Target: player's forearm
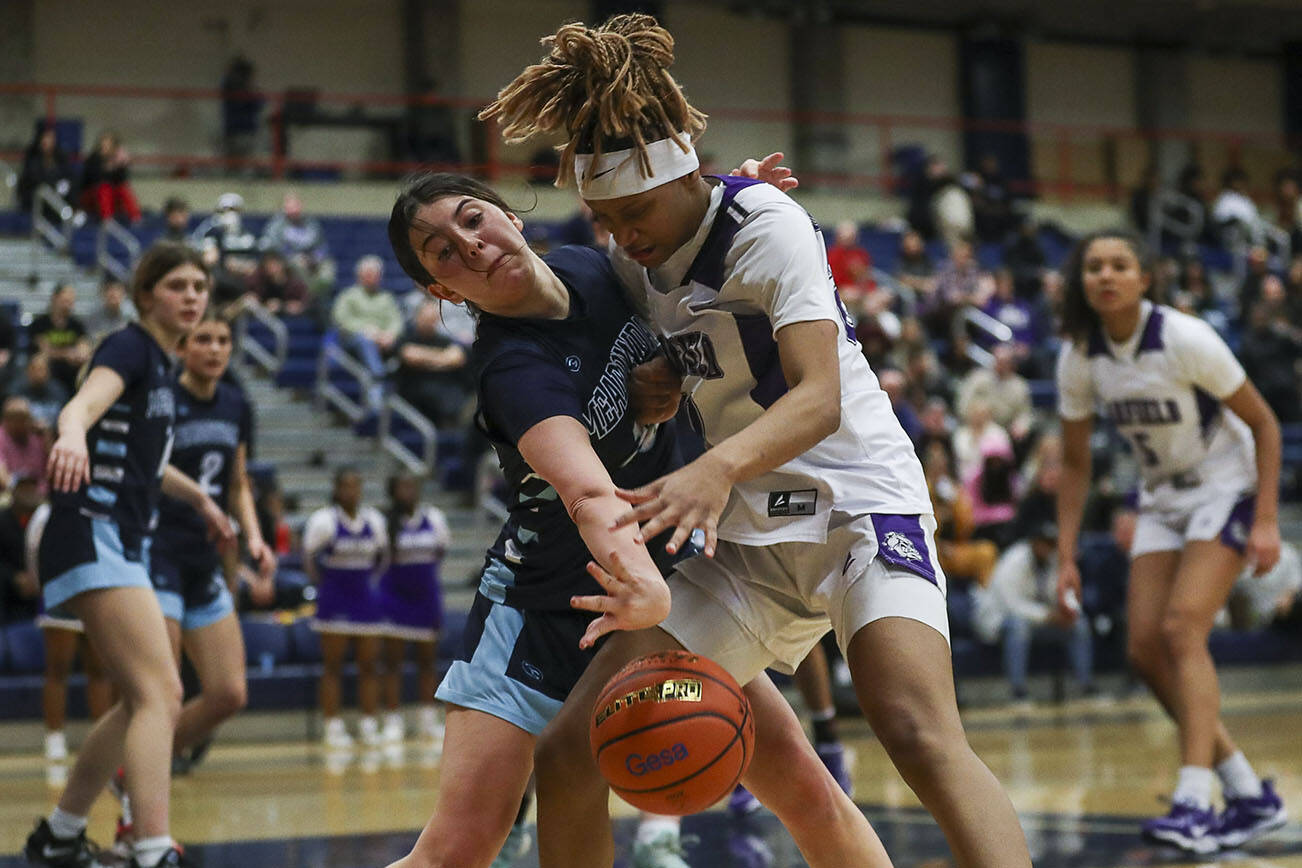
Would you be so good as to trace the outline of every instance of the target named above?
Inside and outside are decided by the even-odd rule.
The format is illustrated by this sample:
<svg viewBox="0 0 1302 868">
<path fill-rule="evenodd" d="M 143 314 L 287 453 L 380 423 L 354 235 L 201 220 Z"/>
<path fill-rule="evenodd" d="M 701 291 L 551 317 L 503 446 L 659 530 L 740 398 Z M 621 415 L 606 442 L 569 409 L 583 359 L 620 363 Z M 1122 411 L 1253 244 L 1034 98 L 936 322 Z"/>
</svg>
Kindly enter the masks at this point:
<svg viewBox="0 0 1302 868">
<path fill-rule="evenodd" d="M 698 460 L 712 462 L 731 484 L 745 482 L 770 471 L 802 455 L 838 429 L 840 425 L 839 389 L 831 393 L 813 383 L 802 383 L 792 388 L 752 423 L 708 451 Z"/>
<path fill-rule="evenodd" d="M 1254 521 L 1259 522 L 1278 522 L 1279 483 L 1282 459 L 1282 438 L 1280 426 L 1272 413 L 1251 427 L 1254 440 L 1258 487 L 1255 503 Z"/>
<path fill-rule="evenodd" d="M 1064 471 L 1061 478 L 1057 495 L 1058 551 L 1060 562 L 1066 563 L 1075 561 L 1077 550 L 1077 539 L 1082 521 L 1090 473 L 1089 464 L 1087 460 L 1083 465 L 1064 465 Z"/>
<path fill-rule="evenodd" d="M 615 520 L 628 511 L 628 504 L 616 496 L 613 489 L 608 492 L 580 497 L 566 506 L 588 550 L 602 567 L 608 570 L 612 569 L 610 554 L 615 551 L 630 570 L 640 575 L 659 576 L 659 571 L 644 544 L 637 541 L 639 532 L 636 526 L 630 525 L 611 530 Z"/>
<path fill-rule="evenodd" d="M 252 548 L 264 542 L 261 531 L 261 527 L 257 517 L 256 507 L 251 486 L 246 476 L 238 473 L 233 484 L 232 499 L 236 506 L 236 516 L 242 527 L 247 544 Z"/>
<path fill-rule="evenodd" d="M 161 483 L 163 493 L 172 498 L 183 501 L 198 510 L 202 508 L 207 496 L 197 483 L 171 465 L 167 465 Z"/>
</svg>

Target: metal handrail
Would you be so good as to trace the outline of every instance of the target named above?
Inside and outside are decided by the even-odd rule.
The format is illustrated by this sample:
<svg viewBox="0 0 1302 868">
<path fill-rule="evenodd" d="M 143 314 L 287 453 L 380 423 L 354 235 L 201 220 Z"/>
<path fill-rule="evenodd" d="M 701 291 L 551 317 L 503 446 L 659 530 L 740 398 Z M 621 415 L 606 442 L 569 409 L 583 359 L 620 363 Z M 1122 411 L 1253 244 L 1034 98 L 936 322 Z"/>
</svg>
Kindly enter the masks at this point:
<svg viewBox="0 0 1302 868">
<path fill-rule="evenodd" d="M 318 360 L 316 395 L 318 399 L 344 415 L 354 424 L 366 417 L 369 407 L 369 398 L 375 382 L 369 371 L 336 343 L 327 343 L 323 348 Z M 335 363 L 358 381 L 361 391 L 361 402 L 354 401 L 329 380 L 330 363 Z"/>
<path fill-rule="evenodd" d="M 257 300 L 251 297 L 245 299 L 240 313 L 236 321 L 237 325 L 239 346 L 242 352 L 249 357 L 271 376 L 277 375 L 283 367 L 288 356 L 289 337 L 288 330 L 282 321 Z M 250 319 L 255 319 L 272 333 L 273 349 L 269 351 L 255 340 L 249 339 L 248 328 Z"/>
<path fill-rule="evenodd" d="M 431 472 L 435 466 L 437 455 L 437 427 L 408 402 L 396 395 L 389 395 L 386 399 L 380 414 L 378 435 L 381 448 L 415 474 L 423 475 Z M 399 416 L 419 433 L 422 443 L 422 451 L 419 455 L 411 451 L 399 439 L 392 435 L 392 418 L 395 414 Z"/>
<path fill-rule="evenodd" d="M 1150 196 L 1149 215 L 1149 244 L 1151 250 L 1157 251 L 1161 250 L 1161 239 L 1164 232 L 1174 236 L 1186 244 L 1196 241 L 1202 232 L 1206 217 L 1203 203 L 1178 191 L 1169 189 L 1159 189 Z M 1182 220 L 1176 216 L 1176 208 L 1189 215 L 1187 220 Z"/>
<path fill-rule="evenodd" d="M 32 228 L 33 236 L 42 239 L 49 245 L 57 250 L 65 252 L 69 250 L 76 212 L 70 203 L 48 184 L 41 184 L 36 189 L 33 196 L 32 217 Z M 51 222 L 44 213 L 46 204 L 57 216 L 58 224 Z"/>
<path fill-rule="evenodd" d="M 132 269 L 141 252 L 141 245 L 137 238 L 116 220 L 110 217 L 102 219 L 96 238 L 95 262 L 100 270 L 125 283 L 129 283 Z M 125 263 L 114 257 L 108 248 L 110 239 L 116 241 L 125 248 L 127 256 Z"/>
<path fill-rule="evenodd" d="M 903 316 L 910 317 L 915 315 L 917 307 L 917 295 L 913 288 L 903 283 L 893 275 L 876 266 L 871 266 L 870 271 L 872 279 L 879 285 L 891 290 L 899 301 L 900 305 L 900 312 Z"/>
<path fill-rule="evenodd" d="M 970 305 L 961 311 L 958 327 L 963 328 L 970 326 L 989 337 L 995 344 L 1009 342 L 1013 337 L 1013 332 L 1009 326 L 974 306 Z M 993 354 L 974 342 L 969 342 L 967 349 L 967 358 L 984 367 L 992 367 L 994 360 Z"/>
</svg>

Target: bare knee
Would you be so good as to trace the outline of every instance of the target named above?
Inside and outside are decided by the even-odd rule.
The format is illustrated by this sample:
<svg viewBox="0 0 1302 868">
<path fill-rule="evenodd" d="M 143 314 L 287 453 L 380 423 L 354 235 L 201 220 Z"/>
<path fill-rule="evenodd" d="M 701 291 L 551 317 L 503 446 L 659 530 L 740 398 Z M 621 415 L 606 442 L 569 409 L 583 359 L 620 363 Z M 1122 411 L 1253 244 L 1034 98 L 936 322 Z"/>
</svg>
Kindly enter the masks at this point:
<svg viewBox="0 0 1302 868">
<path fill-rule="evenodd" d="M 933 714 L 923 708 L 897 704 L 875 715 L 872 722 L 874 731 L 886 749 L 897 769 L 907 778 L 918 775 L 926 777 L 934 776 L 960 751 L 965 752 L 969 749 L 960 724 L 948 721 L 948 715 L 941 713 Z"/>
<path fill-rule="evenodd" d="M 245 683 L 241 680 L 230 679 L 210 688 L 204 688 L 203 692 L 204 700 L 214 717 L 221 719 L 226 719 L 236 714 L 247 705 L 247 691 Z"/>
<path fill-rule="evenodd" d="M 748 784 L 753 781 L 758 788 L 763 790 L 762 801 L 788 824 L 790 817 L 826 818 L 835 814 L 839 802 L 844 796 L 838 785 L 811 749 L 803 731 L 784 728 L 779 732 L 767 733 L 763 746 L 764 756 L 756 755 L 752 772 L 746 776 Z M 766 786 L 754 777 L 758 774 L 771 782 L 775 777 L 780 779 L 780 786 Z"/>
<path fill-rule="evenodd" d="M 1200 616 L 1177 608 L 1166 613 L 1161 622 L 1161 638 L 1166 652 L 1173 659 L 1181 659 L 1190 655 L 1206 651 L 1210 625 Z"/>
</svg>

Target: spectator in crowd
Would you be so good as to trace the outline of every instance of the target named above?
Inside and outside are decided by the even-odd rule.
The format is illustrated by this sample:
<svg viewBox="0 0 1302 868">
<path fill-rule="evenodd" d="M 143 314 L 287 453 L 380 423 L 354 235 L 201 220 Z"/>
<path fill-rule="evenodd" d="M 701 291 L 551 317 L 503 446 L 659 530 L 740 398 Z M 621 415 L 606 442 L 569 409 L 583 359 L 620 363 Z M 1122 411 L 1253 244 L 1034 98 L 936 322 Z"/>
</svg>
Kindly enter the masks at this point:
<svg viewBox="0 0 1302 868">
<path fill-rule="evenodd" d="M 38 351 L 28 356 L 23 379 L 14 386 L 13 394 L 25 398 L 28 402 L 35 422 L 42 428 L 52 431 L 56 428 L 58 414 L 71 395 L 69 390 L 51 376 L 49 364 L 46 356 Z"/>
<path fill-rule="evenodd" d="M 0 472 L 12 478 L 19 475 L 28 476 L 36 480 L 41 494 L 45 492 L 45 464 L 48 452 L 46 438 L 32 416 L 30 405 L 22 396 L 13 395 L 6 398 L 0 408 Z"/>
<path fill-rule="evenodd" d="M 258 239 L 253 233 L 246 230 L 243 224 L 244 199 L 238 193 L 228 192 L 219 196 L 216 211 L 197 226 L 193 236 L 204 250 L 216 248 L 221 268 L 244 279 L 251 275 L 258 265 Z"/>
<path fill-rule="evenodd" d="M 1016 512 L 1013 537 L 1019 540 L 1029 538 L 1037 524 L 1047 516 L 1056 515 L 1057 498 L 1062 474 L 1062 442 L 1059 434 L 1053 433 L 1042 437 L 1036 442 L 1032 453 L 1026 461 L 1023 468 L 1029 482 L 1027 488 L 1021 495 Z"/>
<path fill-rule="evenodd" d="M 856 294 L 865 292 L 872 288 L 873 283 L 871 275 L 871 258 L 867 250 L 859 244 L 859 227 L 852 221 L 841 221 L 836 227 L 833 244 L 827 249 L 827 257 L 833 280 L 838 289 L 844 297 L 848 291 Z"/>
<path fill-rule="evenodd" d="M 918 301 L 918 314 L 931 335 L 938 337 L 950 337 L 955 314 L 978 296 L 982 274 L 971 241 L 958 239 L 950 248 L 950 258 L 941 269 L 934 284 L 920 295 Z"/>
<path fill-rule="evenodd" d="M 31 620 L 37 616 L 40 587 L 35 571 L 26 561 L 25 529 L 43 498 L 39 476 L 16 475 L 12 482 L 12 495 L 9 505 L 0 510 L 0 624 Z"/>
<path fill-rule="evenodd" d="M 1143 170 L 1138 184 L 1130 193 L 1128 211 L 1132 224 L 1143 237 L 1147 237 L 1151 224 L 1151 212 L 1154 205 L 1154 197 L 1159 194 L 1161 187 L 1159 171 L 1154 164 L 1149 164 Z"/>
<path fill-rule="evenodd" d="M 1185 198 L 1181 204 L 1170 209 L 1169 216 L 1178 224 L 1200 227 L 1196 239 L 1213 245 L 1220 244 L 1219 234 L 1211 214 L 1211 190 L 1205 173 L 1198 164 L 1189 164 L 1181 170 L 1177 183 L 1177 191 Z"/>
<path fill-rule="evenodd" d="M 986 437 L 980 446 L 980 460 L 976 468 L 963 477 L 963 484 L 973 503 L 974 538 L 991 540 L 1002 549 L 1009 545 L 1016 530 L 1015 523 L 1017 504 L 1018 478 L 1016 461 L 1011 447 L 997 437 Z"/>
<path fill-rule="evenodd" d="M 899 253 L 896 266 L 895 276 L 899 282 L 911 288 L 919 295 L 929 293 L 935 279 L 936 268 L 927 252 L 925 242 L 922 236 L 917 230 L 909 228 L 900 236 Z"/>
<path fill-rule="evenodd" d="M 282 558 L 290 554 L 295 548 L 294 534 L 285 516 L 286 510 L 283 494 L 279 486 L 273 482 L 260 491 L 255 504 L 260 528 L 264 539 L 270 545 L 277 556 Z"/>
<path fill-rule="evenodd" d="M 86 326 L 73 312 L 76 302 L 76 287 L 71 284 L 62 284 L 50 296 L 47 312 L 36 317 L 29 326 L 28 333 L 33 347 L 48 359 L 51 375 L 70 392 L 74 389 L 75 379 L 80 368 L 90 357 L 91 346 Z"/>
<path fill-rule="evenodd" d="M 305 282 L 290 270 L 284 256 L 276 250 L 267 250 L 261 256 L 260 263 L 248 281 L 248 290 L 272 313 L 295 316 L 304 314 L 308 309 L 310 294 Z"/>
<path fill-rule="evenodd" d="M 127 297 L 127 288 L 121 280 L 107 275 L 100 286 L 100 307 L 86 318 L 85 326 L 93 344 L 105 335 L 136 319 L 136 311 L 133 304 Z"/>
<path fill-rule="evenodd" d="M 357 356 L 377 380 L 384 376 L 384 357 L 392 351 L 403 329 L 402 315 L 393 296 L 382 288 L 383 262 L 378 256 L 371 255 L 360 258 L 356 266 L 356 284 L 340 294 L 333 307 L 332 318 L 334 325 L 340 331 L 344 346 Z"/>
<path fill-rule="evenodd" d="M 1265 246 L 1255 245 L 1248 250 L 1245 260 L 1246 270 L 1240 286 L 1238 295 L 1239 311 L 1242 316 L 1246 316 L 1261 297 L 1263 284 L 1271 275 L 1268 250 Z"/>
<path fill-rule="evenodd" d="M 173 196 L 166 200 L 163 207 L 164 229 L 158 240 L 194 246 L 194 241 L 189 226 L 191 213 L 187 201 L 179 197 Z"/>
<path fill-rule="evenodd" d="M 1019 226 L 1017 232 L 1010 237 L 1003 249 L 1002 260 L 1004 267 L 1010 271 L 1014 284 L 1015 293 L 1020 298 L 1034 302 L 1040 297 L 1043 277 L 1047 264 L 1047 256 L 1039 237 L 1039 226 L 1033 222 L 1027 221 Z"/>
<path fill-rule="evenodd" d="M 1290 236 L 1290 251 L 1295 255 L 1302 252 L 1302 182 L 1297 171 L 1290 169 L 1281 169 L 1276 172 L 1274 180 L 1274 201 L 1276 212 L 1276 225 Z"/>
<path fill-rule="evenodd" d="M 228 160 L 241 161 L 250 157 L 254 152 L 264 100 L 255 93 L 255 72 L 253 64 L 243 55 L 237 55 L 228 65 L 220 84 L 222 95 L 222 124 L 223 152 Z"/>
<path fill-rule="evenodd" d="M 997 156 L 988 152 L 980 158 L 977 172 L 971 174 L 972 186 L 971 196 L 975 235 L 981 242 L 1001 242 L 1017 227 L 1019 219 L 1016 209 L 1016 200 L 1004 176 Z"/>
<path fill-rule="evenodd" d="M 933 397 L 940 397 L 947 405 L 952 397 L 952 378 L 943 368 L 934 351 L 925 342 L 918 344 L 909 343 L 910 348 L 903 358 L 903 370 L 908 382 L 907 389 L 911 403 L 916 407 L 921 407 Z M 921 327 L 916 319 L 908 318 L 902 320 L 901 344 L 906 340 L 904 336 L 916 331 L 921 332 Z"/>
<path fill-rule="evenodd" d="M 1011 344 L 1016 365 L 1038 373 L 1044 363 L 1052 363 L 1057 357 L 1044 358 L 1038 351 L 1045 343 L 1052 330 L 1048 314 L 1038 302 L 1016 293 L 1013 272 L 1005 267 L 997 270 L 993 277 L 993 292 L 981 307 L 983 311 L 1009 328 L 1012 333 Z"/>
<path fill-rule="evenodd" d="M 1229 601 L 1229 611 L 1233 628 L 1243 630 L 1276 629 L 1288 635 L 1297 636 L 1302 625 L 1302 559 L 1294 543 L 1284 542 L 1281 547 L 1280 559 L 1272 569 L 1263 575 L 1255 576 L 1251 565 L 1247 566 L 1238 578 Z"/>
<path fill-rule="evenodd" d="M 979 367 L 974 369 L 961 380 L 958 392 L 957 412 L 961 418 L 967 418 L 969 409 L 976 400 L 988 408 L 994 423 L 1008 433 L 1016 454 L 1031 435 L 1034 418 L 1029 383 L 1017 371 L 1018 347 L 1008 344 L 1000 344 L 993 348 L 993 364 L 991 368 Z"/>
<path fill-rule="evenodd" d="M 932 155 L 926 160 L 921 177 L 914 187 L 907 215 L 908 222 L 928 240 L 939 238 L 952 248 L 960 239 L 973 237 L 974 221 L 971 198 L 940 157 Z"/>
<path fill-rule="evenodd" d="M 397 393 L 439 427 L 452 427 L 460 424 L 472 388 L 466 369 L 468 358 L 465 347 L 455 341 L 441 329 L 440 303 L 428 298 L 418 310 L 395 348 L 399 366 L 396 376 Z"/>
<path fill-rule="evenodd" d="M 1215 200 L 1211 210 L 1212 219 L 1225 247 L 1234 250 L 1246 241 L 1255 241 L 1259 234 L 1260 213 L 1248 190 L 1248 176 L 1241 168 L 1231 167 L 1224 172 L 1222 178 L 1222 188 Z"/>
<path fill-rule="evenodd" d="M 979 469 L 984 444 L 990 444 L 1006 448 L 1011 452 L 1012 442 L 1006 431 L 994 421 L 991 405 L 978 397 L 974 397 L 965 404 L 959 416 L 961 421 L 953 436 L 953 446 L 956 460 L 955 469 L 960 478 L 965 479 Z"/>
<path fill-rule="evenodd" d="M 209 270 L 211 286 L 210 293 L 210 305 L 221 319 L 231 321 L 243 311 L 246 302 L 257 297 L 249 290 L 249 281 L 252 275 L 237 274 L 224 267 L 218 247 L 214 244 L 203 248 L 201 254 L 205 267 Z"/>
<path fill-rule="evenodd" d="M 905 433 L 916 446 L 924 433 L 922 424 L 916 408 L 912 406 L 907 393 L 907 379 L 904 373 L 896 369 L 888 368 L 881 371 L 878 377 L 882 390 L 888 395 L 893 410 Z"/>
<path fill-rule="evenodd" d="M 429 76 L 422 81 L 418 93 L 413 95 L 406 112 L 406 137 L 411 158 L 419 163 L 448 164 L 458 164 L 462 160 L 457 142 L 455 118 L 451 107 L 440 93 L 437 81 Z"/>
<path fill-rule="evenodd" d="M 927 400 L 920 414 L 922 433 L 917 443 L 916 450 L 920 457 L 925 457 L 933 444 L 938 445 L 946 452 L 948 473 L 953 476 L 957 465 L 957 461 L 953 446 L 953 421 L 949 413 L 948 403 L 943 399 L 936 397 Z"/>
<path fill-rule="evenodd" d="M 973 507 L 970 497 L 952 473 L 950 453 L 942 441 L 934 439 L 928 443 L 922 456 L 924 472 L 937 524 L 936 537 L 938 559 L 947 577 L 954 581 L 969 581 L 983 588 L 988 584 L 998 556 L 998 549 L 992 541 L 972 539 L 974 527 Z"/>
<path fill-rule="evenodd" d="M 1293 257 L 1289 265 L 1284 278 L 1285 298 L 1285 308 L 1287 319 L 1290 325 L 1296 328 L 1302 328 L 1302 251 L 1298 251 Z"/>
<path fill-rule="evenodd" d="M 54 128 L 46 125 L 45 120 L 36 123 L 36 135 L 25 151 L 16 191 L 20 209 L 27 214 L 32 212 L 36 190 L 42 185 L 49 185 L 60 196 L 66 199 L 72 199 L 72 168 L 67 157 L 58 146 Z M 54 216 L 47 210 L 47 220 Z"/>
<path fill-rule="evenodd" d="M 0 316 L 0 396 L 6 394 L 14 378 L 16 368 L 18 344 L 17 345 L 18 334 L 11 317 L 6 314 Z"/>
<path fill-rule="evenodd" d="M 1027 702 L 1030 653 L 1033 643 L 1051 642 L 1065 649 L 1076 682 L 1083 695 L 1093 695 L 1093 641 L 1088 618 L 1074 617 L 1069 621 L 1057 606 L 1057 527 L 1047 518 L 1037 526 L 1030 539 L 1013 544 L 998 560 L 988 588 L 978 598 L 974 624 L 980 637 L 988 642 L 1002 641 L 1004 667 L 1014 701 Z"/>
<path fill-rule="evenodd" d="M 1302 359 L 1302 331 L 1288 323 L 1284 306 L 1263 298 L 1252 307 L 1239 356 L 1250 381 L 1254 384 L 1282 423 L 1302 422 L 1302 391 L 1299 387 L 1299 363 Z"/>
<path fill-rule="evenodd" d="M 297 194 L 290 192 L 285 194 L 282 205 L 282 211 L 269 220 L 259 241 L 259 247 L 263 250 L 274 250 L 282 254 L 292 266 L 304 275 L 314 274 L 319 264 L 329 259 L 329 249 L 319 220 L 304 214 L 302 201 Z"/>
<path fill-rule="evenodd" d="M 103 221 L 122 214 L 131 225 L 139 223 L 142 217 L 140 207 L 129 182 L 129 156 L 117 133 L 112 131 L 105 131 L 99 136 L 94 149 L 87 155 L 82 167 L 81 188 L 81 199 L 82 207 Z"/>
</svg>

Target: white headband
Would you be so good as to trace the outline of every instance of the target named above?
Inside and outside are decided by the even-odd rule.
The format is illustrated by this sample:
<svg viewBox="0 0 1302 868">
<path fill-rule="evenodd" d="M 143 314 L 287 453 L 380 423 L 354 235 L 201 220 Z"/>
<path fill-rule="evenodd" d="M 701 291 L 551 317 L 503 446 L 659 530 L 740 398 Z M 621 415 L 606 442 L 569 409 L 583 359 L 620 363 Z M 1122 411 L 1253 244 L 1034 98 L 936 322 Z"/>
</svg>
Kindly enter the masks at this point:
<svg viewBox="0 0 1302 868">
<path fill-rule="evenodd" d="M 593 154 L 576 154 L 575 159 L 575 171 L 580 197 L 591 200 L 603 200 L 619 198 L 643 192 L 680 178 L 699 168 L 699 159 L 686 133 L 679 133 L 679 138 L 688 145 L 685 153 L 672 137 L 648 143 L 646 149 L 651 169 L 650 175 L 643 177 L 636 147 L 604 154 L 594 163 Z"/>
</svg>

